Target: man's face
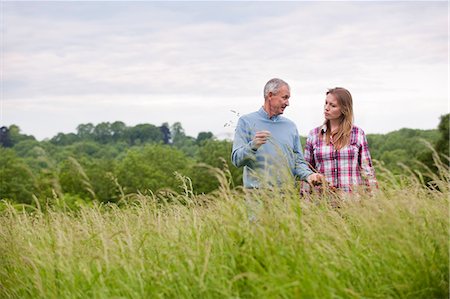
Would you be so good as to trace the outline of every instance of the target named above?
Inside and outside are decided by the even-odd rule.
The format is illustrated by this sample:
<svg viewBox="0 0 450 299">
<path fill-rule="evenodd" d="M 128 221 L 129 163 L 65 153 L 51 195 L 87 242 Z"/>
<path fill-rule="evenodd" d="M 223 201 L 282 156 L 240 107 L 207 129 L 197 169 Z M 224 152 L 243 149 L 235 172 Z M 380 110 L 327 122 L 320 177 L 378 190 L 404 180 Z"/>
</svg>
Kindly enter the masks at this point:
<svg viewBox="0 0 450 299">
<path fill-rule="evenodd" d="M 268 96 L 270 110 L 270 114 L 273 115 L 278 115 L 283 114 L 284 111 L 287 106 L 289 106 L 290 91 L 286 85 L 284 85 L 278 90 L 277 94 L 269 93 L 269 98 Z"/>
</svg>

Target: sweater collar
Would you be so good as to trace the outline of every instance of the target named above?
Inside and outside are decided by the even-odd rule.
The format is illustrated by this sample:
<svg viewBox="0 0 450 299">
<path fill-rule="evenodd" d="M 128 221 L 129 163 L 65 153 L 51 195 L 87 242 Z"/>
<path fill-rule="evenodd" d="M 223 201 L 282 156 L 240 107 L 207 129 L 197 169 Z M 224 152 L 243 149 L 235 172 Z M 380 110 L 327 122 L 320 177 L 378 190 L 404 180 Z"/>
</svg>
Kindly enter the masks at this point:
<svg viewBox="0 0 450 299">
<path fill-rule="evenodd" d="M 268 113 L 265 111 L 263 106 L 259 109 L 258 113 L 263 117 L 266 119 L 268 119 L 275 122 L 280 120 L 280 115 L 275 115 L 270 118 Z"/>
</svg>

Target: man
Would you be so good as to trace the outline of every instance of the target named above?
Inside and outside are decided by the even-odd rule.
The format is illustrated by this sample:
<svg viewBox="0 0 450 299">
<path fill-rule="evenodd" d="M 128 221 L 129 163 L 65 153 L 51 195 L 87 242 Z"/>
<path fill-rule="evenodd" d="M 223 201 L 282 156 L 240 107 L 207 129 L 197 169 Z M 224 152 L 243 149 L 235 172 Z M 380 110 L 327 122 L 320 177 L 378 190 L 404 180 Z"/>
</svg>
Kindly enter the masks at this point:
<svg viewBox="0 0 450 299">
<path fill-rule="evenodd" d="M 294 178 L 298 178 L 312 184 L 319 184 L 322 179 L 322 175 L 312 172 L 309 168 L 303 157 L 300 139 L 295 123 L 281 115 L 289 104 L 290 88 L 286 82 L 280 79 L 275 78 L 268 81 L 264 88 L 264 105 L 257 111 L 240 117 L 237 126 L 234 139 L 232 153 L 232 162 L 237 167 L 244 166 L 243 177 L 244 188 L 252 189 L 280 187 L 286 184 L 294 184 Z"/>
</svg>

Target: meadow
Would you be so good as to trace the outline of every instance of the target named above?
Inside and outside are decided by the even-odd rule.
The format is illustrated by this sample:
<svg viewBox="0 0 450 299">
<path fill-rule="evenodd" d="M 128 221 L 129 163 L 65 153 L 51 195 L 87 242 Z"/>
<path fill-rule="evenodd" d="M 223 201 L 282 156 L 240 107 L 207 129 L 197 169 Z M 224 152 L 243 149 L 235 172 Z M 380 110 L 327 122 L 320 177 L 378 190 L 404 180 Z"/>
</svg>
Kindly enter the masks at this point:
<svg viewBox="0 0 450 299">
<path fill-rule="evenodd" d="M 286 189 L 281 192 L 261 192 L 255 197 L 260 203 L 253 220 L 249 222 L 249 211 L 242 189 L 230 187 L 229 178 L 226 173 L 213 169 L 220 183 L 219 190 L 206 195 L 195 194 L 188 178 L 177 175 L 185 191 L 180 193 L 167 190 L 154 193 L 125 195 L 117 204 L 82 204 L 76 209 L 66 207 L 63 199 L 56 195 L 43 206 L 37 198 L 34 205 L 19 205 L 2 201 L 0 220 L 0 298 L 449 298 L 449 180 L 448 165 L 439 163 L 439 171 L 427 185 L 420 174 L 405 170 L 406 175 L 394 175 L 387 171 L 379 173 L 380 190 L 371 194 L 358 194 L 340 201 L 337 207 L 329 203 L 335 196 L 329 193 L 313 194 L 308 199 L 299 197 L 298 188 Z"/>
</svg>

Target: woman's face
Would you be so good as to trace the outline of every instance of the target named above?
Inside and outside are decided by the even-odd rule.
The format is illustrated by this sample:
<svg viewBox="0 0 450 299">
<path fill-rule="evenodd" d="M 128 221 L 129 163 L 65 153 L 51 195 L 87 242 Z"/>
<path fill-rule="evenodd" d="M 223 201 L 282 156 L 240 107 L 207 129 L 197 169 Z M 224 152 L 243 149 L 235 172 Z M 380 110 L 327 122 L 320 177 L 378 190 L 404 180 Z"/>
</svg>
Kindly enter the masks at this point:
<svg viewBox="0 0 450 299">
<path fill-rule="evenodd" d="M 326 97 L 324 109 L 324 115 L 326 120 L 335 120 L 340 118 L 342 114 L 341 112 L 341 108 L 336 97 L 332 94 L 328 94 Z"/>
</svg>

